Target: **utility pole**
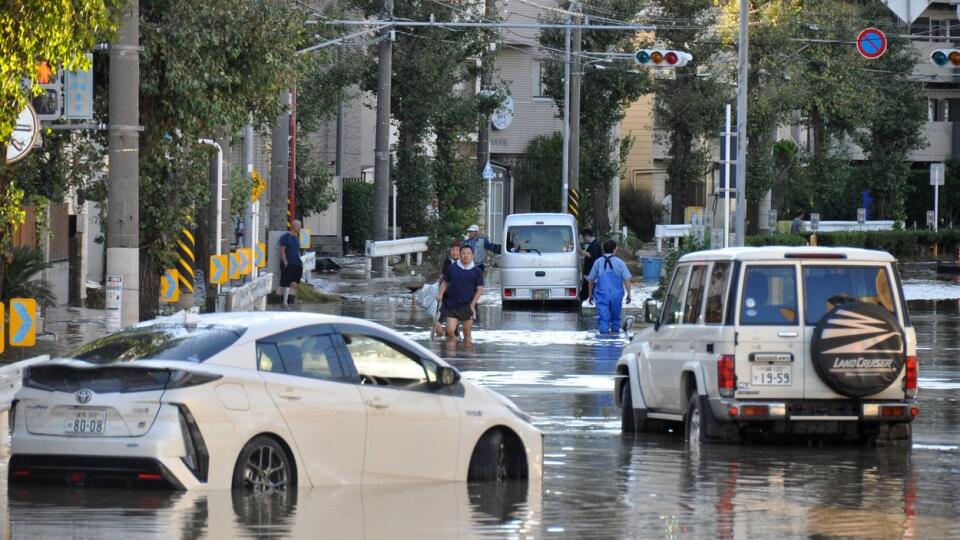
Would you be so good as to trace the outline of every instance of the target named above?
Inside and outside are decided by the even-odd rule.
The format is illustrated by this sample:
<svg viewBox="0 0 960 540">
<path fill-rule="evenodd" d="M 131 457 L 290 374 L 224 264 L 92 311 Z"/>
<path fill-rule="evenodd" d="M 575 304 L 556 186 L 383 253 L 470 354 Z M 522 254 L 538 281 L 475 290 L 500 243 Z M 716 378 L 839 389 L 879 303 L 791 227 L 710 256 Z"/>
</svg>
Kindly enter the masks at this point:
<svg viewBox="0 0 960 540">
<path fill-rule="evenodd" d="M 257 202 L 251 201 L 244 210 L 244 246 L 250 248 L 255 248 L 257 241 L 257 226 L 255 223 L 255 217 L 258 212 L 257 206 Z M 243 153 L 244 171 L 248 178 L 252 178 L 254 168 L 253 161 L 253 129 L 252 124 L 248 123 L 244 126 L 243 139 Z"/>
<path fill-rule="evenodd" d="M 569 130 L 570 144 L 568 168 L 569 188 L 567 210 L 580 222 L 579 196 L 580 110 L 581 82 L 583 73 L 580 55 L 582 48 L 582 31 L 579 27 L 575 27 L 572 32 L 572 51 L 570 81 L 570 125 Z M 580 25 L 582 16 L 578 2 L 571 2 L 570 10 L 576 12 L 574 23 Z"/>
<path fill-rule="evenodd" d="M 296 103 L 297 95 L 296 86 L 291 88 L 290 97 L 289 130 L 289 148 L 288 189 L 287 229 L 291 227 L 292 222 L 296 219 L 296 189 L 295 185 L 296 175 Z"/>
<path fill-rule="evenodd" d="M 120 322 L 123 328 L 138 321 L 140 317 L 139 210 L 139 7 L 138 0 L 129 0 L 122 12 L 117 42 L 110 47 L 109 66 L 110 73 L 109 88 L 109 170 L 108 179 L 107 276 L 121 277 L 123 289 Z"/>
<path fill-rule="evenodd" d="M 288 159 L 289 115 L 283 111 L 277 118 L 272 130 L 271 147 L 271 159 L 269 213 L 269 230 L 286 230 L 286 216 L 288 193 Z M 288 94 L 284 93 L 281 97 L 286 104 L 289 98 Z M 273 249 L 274 245 L 267 248 Z"/>
<path fill-rule="evenodd" d="M 477 162 L 478 170 L 481 174 L 490 158 L 490 140 L 491 120 L 488 115 L 478 130 L 477 149 Z M 491 44 L 488 44 L 481 56 L 481 73 L 480 86 L 481 92 L 485 90 L 489 90 L 492 83 L 493 60 L 491 52 L 489 48 Z M 494 8 L 493 4 L 495 0 L 485 0 L 484 7 L 484 19 L 489 19 Z M 490 226 L 488 222 L 487 227 L 488 235 Z M 490 202 L 488 199 L 487 203 L 489 206 Z"/>
<path fill-rule="evenodd" d="M 563 212 L 568 206 L 569 182 L 570 116 L 570 72 L 571 50 L 571 30 L 569 26 L 571 23 L 571 18 L 568 11 L 566 19 L 567 27 L 565 30 L 565 48 L 564 75 L 563 79 L 564 89 L 562 139 L 563 137 L 562 150 L 562 201 L 560 211 Z"/>
<path fill-rule="evenodd" d="M 736 188 L 737 202 L 735 214 L 735 246 L 743 246 L 745 241 L 745 212 L 746 208 L 745 195 L 747 139 L 747 104 L 748 90 L 747 86 L 749 62 L 748 55 L 748 0 L 740 0 L 740 7 L 738 61 L 737 132 L 737 155 Z"/>
<path fill-rule="evenodd" d="M 377 116 L 375 144 L 374 212 L 374 240 L 380 241 L 387 240 L 389 192 L 391 187 L 390 176 L 390 137 L 392 58 L 392 26 L 382 29 L 378 50 Z M 382 0 L 382 15 L 384 20 L 391 20 L 393 16 L 393 0 Z M 386 259 L 383 259 L 382 271 L 386 273 Z"/>
</svg>

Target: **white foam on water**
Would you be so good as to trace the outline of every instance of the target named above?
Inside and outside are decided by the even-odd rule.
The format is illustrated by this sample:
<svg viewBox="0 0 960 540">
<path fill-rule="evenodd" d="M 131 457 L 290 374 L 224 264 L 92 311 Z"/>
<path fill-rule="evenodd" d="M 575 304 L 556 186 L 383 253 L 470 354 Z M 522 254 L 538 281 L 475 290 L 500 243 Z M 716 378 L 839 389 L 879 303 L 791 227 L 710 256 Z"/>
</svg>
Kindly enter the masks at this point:
<svg viewBox="0 0 960 540">
<path fill-rule="evenodd" d="M 941 451 L 952 452 L 960 450 L 960 446 L 952 445 L 946 445 L 924 444 L 916 443 L 912 445 L 913 450 L 914 449 L 932 450 Z"/>
<path fill-rule="evenodd" d="M 613 375 L 591 375 L 583 374 L 581 375 L 570 375 L 554 380 L 546 381 L 549 385 L 571 388 L 575 388 L 603 392 L 612 392 L 614 388 L 614 379 Z"/>
<path fill-rule="evenodd" d="M 467 371 L 461 372 L 461 376 L 465 379 L 483 385 L 499 386 L 497 385 L 539 384 L 543 382 L 550 373 L 546 371 L 535 370 L 537 371 Z"/>
<path fill-rule="evenodd" d="M 938 390 L 949 390 L 960 389 L 960 381 L 958 381 L 947 379 L 939 379 L 925 378 L 921 377 L 918 382 L 921 389 Z"/>
</svg>

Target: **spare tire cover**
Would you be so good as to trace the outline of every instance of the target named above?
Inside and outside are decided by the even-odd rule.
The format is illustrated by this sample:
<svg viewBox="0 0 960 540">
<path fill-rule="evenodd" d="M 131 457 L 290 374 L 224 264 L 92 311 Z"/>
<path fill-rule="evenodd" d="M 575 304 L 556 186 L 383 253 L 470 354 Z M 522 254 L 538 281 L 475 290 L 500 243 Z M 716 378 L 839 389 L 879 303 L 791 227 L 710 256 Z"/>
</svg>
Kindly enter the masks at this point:
<svg viewBox="0 0 960 540">
<path fill-rule="evenodd" d="M 898 377 L 905 362 L 905 341 L 903 332 L 896 320 L 885 308 L 873 303 L 855 302 L 838 306 L 824 316 L 815 327 L 811 343 L 811 359 L 817 374 L 824 383 L 839 394 L 856 398 L 872 395 L 889 387 Z"/>
</svg>

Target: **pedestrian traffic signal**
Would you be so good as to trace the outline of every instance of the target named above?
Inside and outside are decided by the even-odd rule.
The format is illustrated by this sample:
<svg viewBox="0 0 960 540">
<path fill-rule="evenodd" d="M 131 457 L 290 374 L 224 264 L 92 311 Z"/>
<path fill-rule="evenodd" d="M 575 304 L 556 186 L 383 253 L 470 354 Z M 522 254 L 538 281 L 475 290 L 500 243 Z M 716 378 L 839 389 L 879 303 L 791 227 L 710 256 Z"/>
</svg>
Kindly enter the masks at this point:
<svg viewBox="0 0 960 540">
<path fill-rule="evenodd" d="M 636 52 L 634 57 L 637 64 L 648 67 L 680 67 L 684 66 L 693 59 L 691 54 L 684 51 L 660 49 L 643 49 Z"/>
<path fill-rule="evenodd" d="M 933 64 L 939 67 L 956 67 L 960 68 L 960 49 L 941 49 L 931 52 L 931 60 Z"/>
<path fill-rule="evenodd" d="M 61 117 L 62 105 L 62 70 L 58 70 L 54 73 L 54 68 L 47 61 L 43 61 L 38 65 L 36 81 L 43 89 L 43 93 L 32 98 L 31 102 L 37 114 L 38 119 L 42 121 L 56 120 Z"/>
</svg>

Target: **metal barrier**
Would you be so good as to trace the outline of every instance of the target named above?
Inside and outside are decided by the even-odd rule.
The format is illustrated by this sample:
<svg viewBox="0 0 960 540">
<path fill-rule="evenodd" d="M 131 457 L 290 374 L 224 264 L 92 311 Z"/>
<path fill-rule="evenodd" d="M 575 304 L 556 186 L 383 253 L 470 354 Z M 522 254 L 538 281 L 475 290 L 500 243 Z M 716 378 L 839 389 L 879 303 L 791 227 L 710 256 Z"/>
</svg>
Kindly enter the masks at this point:
<svg viewBox="0 0 960 540">
<path fill-rule="evenodd" d="M 422 264 L 422 254 L 428 250 L 428 243 L 429 237 L 425 236 L 421 236 L 394 240 L 382 241 L 366 241 L 365 250 L 365 254 L 367 258 L 365 266 L 365 277 L 370 280 L 372 269 L 372 259 L 380 257 L 384 258 L 384 267 L 386 267 L 388 258 L 396 256 L 403 255 L 407 265 L 411 264 L 411 254 L 416 254 L 416 265 Z"/>
<path fill-rule="evenodd" d="M 270 273 L 265 273 L 251 281 L 242 285 L 226 290 L 225 310 L 230 312 L 243 311 L 261 311 L 265 310 L 266 304 L 266 298 L 272 289 L 273 275 Z"/>
<path fill-rule="evenodd" d="M 879 220 L 875 221 L 865 221 L 862 225 L 856 221 L 819 221 L 817 233 L 848 231 L 867 231 L 892 230 L 894 225 L 894 220 Z M 809 233 L 813 232 L 810 226 L 810 221 L 803 221 L 803 231 Z"/>
<path fill-rule="evenodd" d="M 679 240 L 693 233 L 693 226 L 689 224 L 679 224 L 675 225 L 655 225 L 655 235 L 658 253 L 662 251 L 662 240 L 665 238 L 673 238 L 674 249 L 679 247 Z"/>
</svg>

